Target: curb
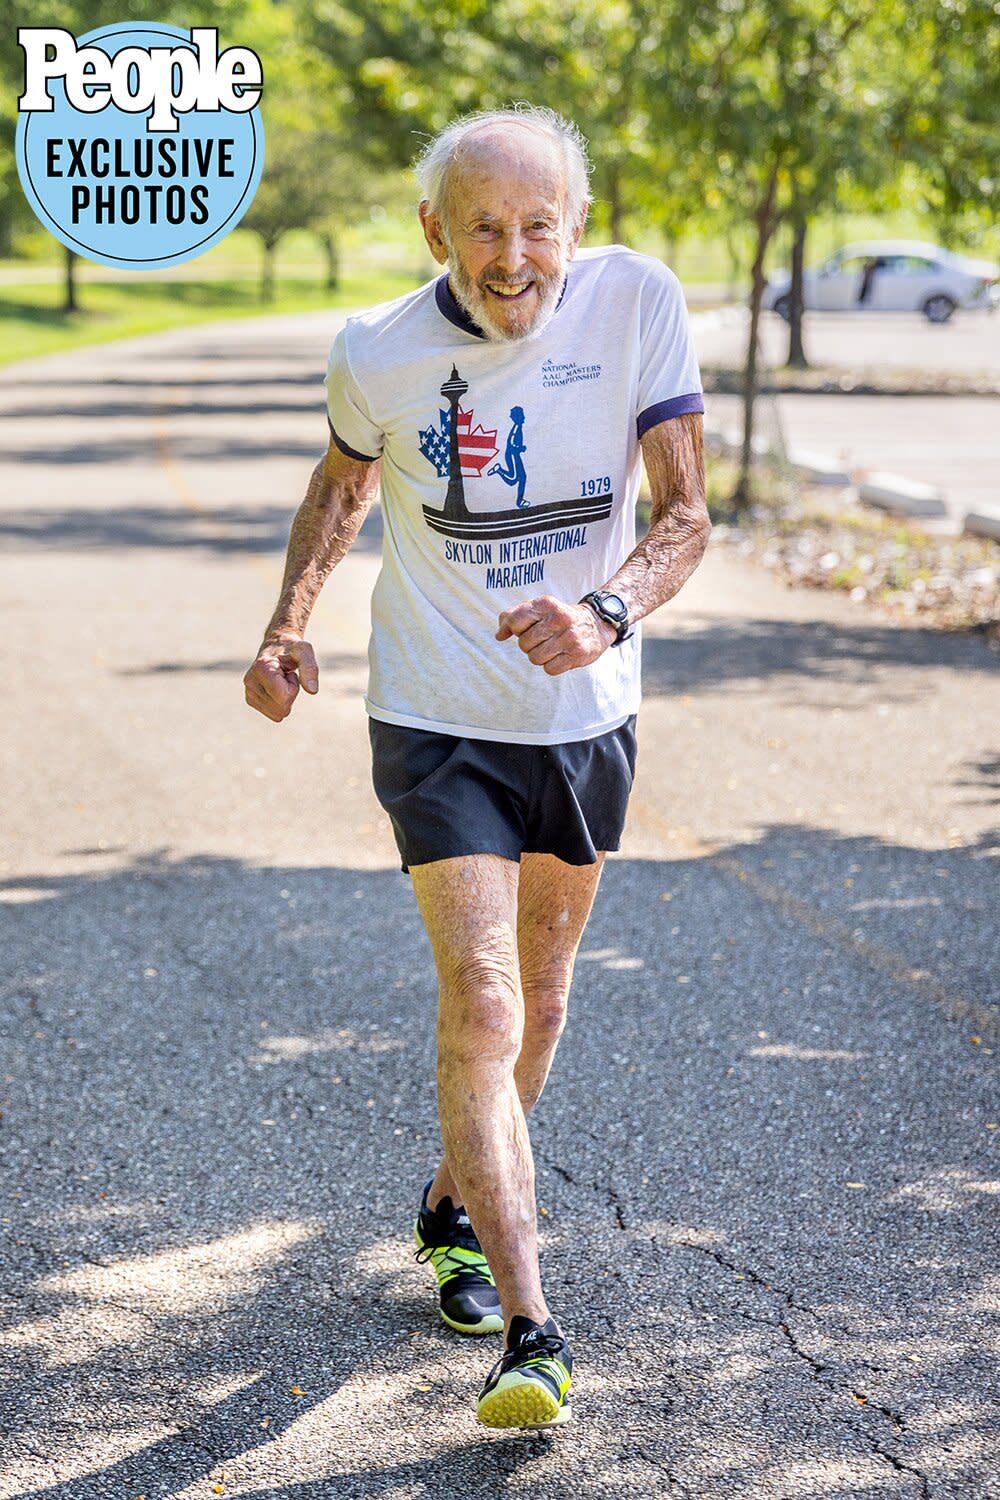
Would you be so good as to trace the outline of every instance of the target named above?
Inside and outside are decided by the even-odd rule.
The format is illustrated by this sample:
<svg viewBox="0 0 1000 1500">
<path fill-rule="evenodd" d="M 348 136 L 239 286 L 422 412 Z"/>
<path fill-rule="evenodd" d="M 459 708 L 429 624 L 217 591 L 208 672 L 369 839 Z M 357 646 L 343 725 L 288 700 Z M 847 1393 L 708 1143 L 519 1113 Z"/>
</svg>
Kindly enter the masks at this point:
<svg viewBox="0 0 1000 1500">
<path fill-rule="evenodd" d="M 790 449 L 788 456 L 789 463 L 800 477 L 814 483 L 842 488 L 850 485 L 853 481 L 853 475 L 837 465 L 830 456 L 805 449 Z"/>
<path fill-rule="evenodd" d="M 1000 515 L 995 515 L 972 512 L 965 515 L 963 522 L 963 530 L 969 534 L 1000 541 Z"/>
<path fill-rule="evenodd" d="M 882 471 L 866 472 L 858 477 L 858 499 L 864 503 L 898 514 L 927 517 L 945 517 L 948 513 L 944 495 L 935 487 Z"/>
<path fill-rule="evenodd" d="M 787 463 L 800 479 L 810 483 L 844 489 L 854 486 L 857 500 L 876 509 L 897 515 L 926 518 L 948 519 L 949 515 L 945 494 L 936 487 L 884 471 L 848 471 L 829 455 L 806 449 L 790 449 Z M 722 456 L 733 457 L 741 453 L 741 435 L 736 428 L 722 428 L 706 422 L 704 433 L 706 451 Z M 971 512 L 952 518 L 965 533 L 1000 542 L 1000 514 Z M 769 456 L 770 444 L 759 433 L 753 439 L 753 452 L 758 457 Z"/>
</svg>

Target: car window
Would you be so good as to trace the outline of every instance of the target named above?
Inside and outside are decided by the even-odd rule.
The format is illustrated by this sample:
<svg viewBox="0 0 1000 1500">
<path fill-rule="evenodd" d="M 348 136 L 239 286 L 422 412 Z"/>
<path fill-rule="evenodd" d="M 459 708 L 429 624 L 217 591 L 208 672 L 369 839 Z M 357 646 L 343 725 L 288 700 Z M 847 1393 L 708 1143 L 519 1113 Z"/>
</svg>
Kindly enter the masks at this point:
<svg viewBox="0 0 1000 1500">
<path fill-rule="evenodd" d="M 900 255 L 887 258 L 887 268 L 899 274 L 926 274 L 935 268 L 932 262 L 925 258 L 913 255 Z"/>
</svg>

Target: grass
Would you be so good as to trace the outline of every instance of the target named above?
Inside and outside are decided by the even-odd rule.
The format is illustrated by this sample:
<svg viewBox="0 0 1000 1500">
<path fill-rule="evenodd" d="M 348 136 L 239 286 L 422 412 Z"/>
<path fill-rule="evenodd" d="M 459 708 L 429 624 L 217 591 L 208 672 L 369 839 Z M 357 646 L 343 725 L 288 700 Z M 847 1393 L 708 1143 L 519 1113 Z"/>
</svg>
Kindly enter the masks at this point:
<svg viewBox="0 0 1000 1500">
<path fill-rule="evenodd" d="M 0 284 L 0 364 L 171 328 L 225 319 L 369 305 L 412 291 L 417 279 L 401 273 L 376 269 L 344 273 L 339 291 L 327 292 L 319 280 L 279 279 L 273 303 L 261 304 L 255 280 L 175 280 L 83 281 L 77 286 L 81 310 L 71 314 L 61 311 L 62 286 L 55 282 L 18 282 Z"/>
<path fill-rule="evenodd" d="M 261 250 L 258 237 L 240 228 L 204 256 L 161 277 L 122 273 L 82 261 L 78 263 L 78 314 L 61 313 L 62 252 L 40 227 L 22 238 L 22 259 L 0 263 L 0 364 L 35 356 L 173 327 L 235 317 L 369 305 L 407 292 L 435 271 L 412 214 L 383 213 L 364 226 L 346 229 L 341 237 L 343 276 L 341 289 L 333 295 L 323 290 L 325 271 L 316 236 L 304 231 L 288 233 L 279 244 L 276 299 L 271 305 L 256 299 Z M 746 273 L 736 274 L 722 239 L 688 237 L 670 245 L 658 230 L 628 236 L 639 250 L 666 256 L 684 283 L 727 285 L 735 278 L 741 291 Z M 932 230 L 914 214 L 898 213 L 886 218 L 844 216 L 820 220 L 812 227 L 806 259 L 814 263 L 848 240 L 878 235 L 935 238 Z M 774 240 L 771 265 L 788 264 L 787 236 L 783 230 Z M 1000 253 L 1000 231 L 989 246 L 981 247 L 980 253 Z M 586 243 L 595 244 L 604 238 L 596 224 Z"/>
</svg>

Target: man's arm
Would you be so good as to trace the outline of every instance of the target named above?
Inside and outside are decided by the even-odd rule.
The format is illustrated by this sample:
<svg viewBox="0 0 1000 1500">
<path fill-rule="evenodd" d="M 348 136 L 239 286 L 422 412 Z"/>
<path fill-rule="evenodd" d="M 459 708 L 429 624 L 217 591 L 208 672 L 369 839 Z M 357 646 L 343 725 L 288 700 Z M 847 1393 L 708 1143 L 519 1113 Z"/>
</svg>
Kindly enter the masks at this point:
<svg viewBox="0 0 1000 1500">
<path fill-rule="evenodd" d="M 618 595 L 626 602 L 630 621 L 640 620 L 676 594 L 701 561 L 712 527 L 705 498 L 702 415 L 691 413 L 670 418 L 651 427 L 640 440 L 652 497 L 651 521 L 647 533 L 612 578 L 593 587 Z M 594 662 L 617 639 L 614 627 L 599 618 L 589 606 L 541 596 L 501 613 L 497 639 L 504 640 L 517 635 L 519 647 L 551 676 Z"/>
<path fill-rule="evenodd" d="M 310 615 L 327 577 L 354 542 L 377 489 L 380 461 L 364 462 L 345 456 L 331 439 L 326 455 L 313 471 L 306 495 L 292 523 L 281 594 L 256 658 L 244 677 L 246 703 L 277 723 L 287 717 L 300 686 L 310 693 L 318 692 L 318 669 L 313 648 L 303 639 Z"/>
</svg>

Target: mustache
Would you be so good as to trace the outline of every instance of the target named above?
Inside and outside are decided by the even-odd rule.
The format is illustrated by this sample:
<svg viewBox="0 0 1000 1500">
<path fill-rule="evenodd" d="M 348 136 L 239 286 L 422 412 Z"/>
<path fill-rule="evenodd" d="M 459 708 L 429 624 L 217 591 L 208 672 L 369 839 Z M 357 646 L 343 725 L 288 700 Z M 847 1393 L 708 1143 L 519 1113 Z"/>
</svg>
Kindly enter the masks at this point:
<svg viewBox="0 0 1000 1500">
<path fill-rule="evenodd" d="M 540 284 L 543 278 L 539 277 L 536 273 L 528 273 L 521 275 L 508 275 L 492 274 L 485 272 L 478 279 L 478 285 L 483 286 L 489 284 L 507 286 L 519 286 L 529 283 Z"/>
</svg>

